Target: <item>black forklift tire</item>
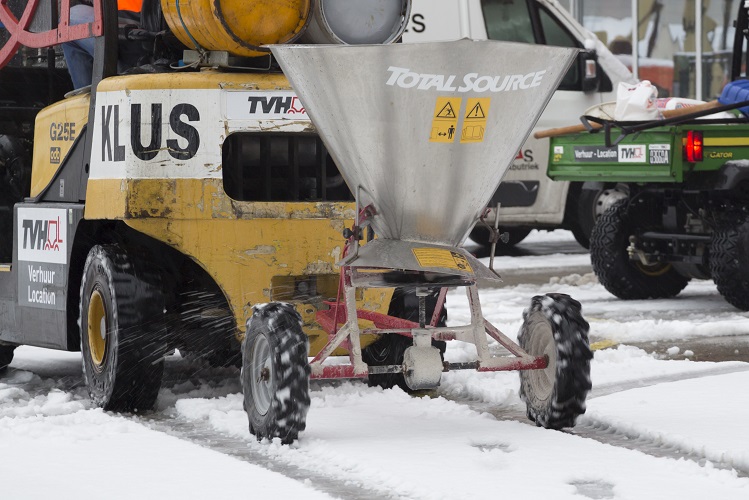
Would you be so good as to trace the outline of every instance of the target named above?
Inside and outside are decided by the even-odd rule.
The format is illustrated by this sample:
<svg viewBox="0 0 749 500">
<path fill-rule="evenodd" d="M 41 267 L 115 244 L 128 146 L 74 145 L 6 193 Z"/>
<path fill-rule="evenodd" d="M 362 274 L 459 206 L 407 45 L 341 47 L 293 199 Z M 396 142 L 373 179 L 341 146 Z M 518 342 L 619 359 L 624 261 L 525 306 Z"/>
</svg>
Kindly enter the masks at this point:
<svg viewBox="0 0 749 500">
<path fill-rule="evenodd" d="M 0 374 L 6 371 L 13 359 L 16 346 L 8 345 L 0 345 Z"/>
<path fill-rule="evenodd" d="M 524 321 L 518 336 L 519 345 L 528 353 L 534 356 L 548 356 L 548 365 L 545 369 L 520 371 L 520 385 L 519 396 L 526 403 L 527 417 L 538 426 L 551 429 L 560 429 L 574 426 L 578 416 L 585 413 L 587 395 L 592 386 L 590 376 L 590 361 L 593 356 L 589 346 L 588 332 L 589 325 L 582 316 L 580 303 L 565 294 L 548 294 L 532 297 L 531 306 L 522 313 Z"/>
<path fill-rule="evenodd" d="M 677 296 L 688 284 L 689 278 L 682 276 L 669 264 L 658 264 L 646 266 L 639 262 L 631 260 L 627 251 L 631 227 L 627 212 L 629 200 L 621 200 L 600 216 L 597 220 L 592 231 L 590 251 L 592 267 L 601 284 L 611 293 L 620 299 L 629 300 L 667 298 Z"/>
<path fill-rule="evenodd" d="M 526 238 L 531 231 L 531 228 L 521 227 L 514 227 L 504 228 L 500 227 L 500 233 L 508 233 L 508 240 L 506 244 L 500 241 L 497 244 L 497 249 L 513 247 Z M 470 236 L 473 241 L 481 246 L 489 248 L 491 244 L 489 240 L 490 236 L 490 233 L 488 229 L 482 225 L 478 225 L 472 229 Z"/>
<path fill-rule="evenodd" d="M 713 233 L 710 250 L 710 267 L 712 279 L 716 284 L 719 292 L 729 304 L 744 311 L 749 311 L 749 220 L 732 226 L 720 228 Z"/>
<path fill-rule="evenodd" d="M 83 369 L 86 386 L 93 403 L 107 411 L 128 412 L 142 412 L 153 408 L 161 385 L 166 350 L 166 333 L 163 296 L 160 286 L 161 280 L 157 270 L 150 270 L 144 259 L 132 259 L 119 244 L 95 245 L 89 252 L 84 266 L 80 296 L 80 313 L 79 320 Z"/>
<path fill-rule="evenodd" d="M 310 406 L 309 383 L 310 369 L 308 361 L 309 340 L 302 328 L 302 319 L 292 305 L 284 303 L 271 303 L 255 308 L 247 327 L 246 337 L 242 345 L 242 365 L 241 378 L 243 390 L 244 408 L 249 418 L 249 430 L 258 440 L 279 438 L 283 444 L 291 444 L 306 427 L 306 417 Z"/>
<path fill-rule="evenodd" d="M 396 334 L 386 334 L 362 350 L 362 360 L 371 366 L 403 365 L 405 350 L 413 345 L 412 338 Z M 415 322 L 419 321 L 418 298 L 414 290 L 397 288 L 394 292 L 387 315 Z M 370 375 L 367 382 L 370 387 L 380 387 L 386 390 L 397 386 L 409 394 L 420 392 L 412 389 L 408 386 L 402 373 Z M 435 308 L 440 289 L 438 288 L 431 291 L 430 295 L 426 297 L 426 310 L 427 322 L 430 322 Z M 447 309 L 443 307 L 436 326 L 446 326 L 447 316 Z M 442 356 L 446 349 L 446 342 L 432 340 L 432 345 L 440 350 Z"/>
</svg>

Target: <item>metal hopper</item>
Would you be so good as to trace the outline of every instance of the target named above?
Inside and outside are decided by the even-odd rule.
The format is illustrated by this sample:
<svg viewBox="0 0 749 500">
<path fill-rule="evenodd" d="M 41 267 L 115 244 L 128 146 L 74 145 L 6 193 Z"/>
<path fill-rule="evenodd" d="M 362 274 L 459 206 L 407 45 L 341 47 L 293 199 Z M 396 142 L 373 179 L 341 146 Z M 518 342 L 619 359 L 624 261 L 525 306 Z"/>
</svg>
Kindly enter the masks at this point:
<svg viewBox="0 0 749 500">
<path fill-rule="evenodd" d="M 490 278 L 494 276 L 466 252 L 457 248 L 463 243 L 577 53 L 574 49 L 466 39 L 452 42 L 374 46 L 275 45 L 271 49 L 298 95 L 361 207 L 372 206 L 368 213 L 378 238 L 365 245 L 347 260 L 346 265 L 447 273 L 467 274 Z M 413 249 L 447 247 L 463 256 L 472 272 L 425 254 L 421 260 Z"/>
</svg>

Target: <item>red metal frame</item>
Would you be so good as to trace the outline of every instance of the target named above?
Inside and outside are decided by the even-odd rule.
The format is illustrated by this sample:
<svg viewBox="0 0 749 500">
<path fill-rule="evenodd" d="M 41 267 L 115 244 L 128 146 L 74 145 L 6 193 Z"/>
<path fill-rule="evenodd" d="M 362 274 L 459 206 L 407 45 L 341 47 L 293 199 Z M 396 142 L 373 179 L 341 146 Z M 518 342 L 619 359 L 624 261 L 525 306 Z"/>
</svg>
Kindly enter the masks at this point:
<svg viewBox="0 0 749 500">
<path fill-rule="evenodd" d="M 545 369 L 549 364 L 546 356 L 531 357 L 518 345 L 484 319 L 484 331 L 516 357 L 505 357 L 490 366 L 482 366 L 477 361 L 475 368 L 478 372 L 511 371 L 533 369 Z M 346 323 L 348 318 L 346 303 L 342 295 L 344 288 L 351 287 L 350 270 L 349 266 L 342 266 L 340 273 L 339 288 L 335 302 L 327 302 L 330 308 L 316 312 L 316 320 L 323 330 L 328 332 L 330 346 L 333 341 L 341 325 Z M 355 309 L 357 318 L 371 321 L 376 328 L 365 330 L 361 333 L 372 333 L 396 334 L 412 337 L 412 330 L 420 327 L 419 323 L 368 310 Z M 350 354 L 352 363 L 347 365 L 333 365 L 323 366 L 321 371 L 310 374 L 313 379 L 367 378 L 367 373 L 357 373 Z M 442 287 L 430 323 L 430 327 L 436 327 L 445 302 L 447 287 Z M 350 248 L 356 244 L 355 240 L 362 226 L 355 224 L 345 244 L 343 255 L 347 255 Z M 455 333 L 439 332 L 433 337 L 438 340 L 455 340 Z M 351 351 L 351 343 L 347 338 L 338 346 Z M 358 215 L 360 220 L 370 215 L 367 211 L 370 207 L 365 207 Z M 311 362 L 319 362 L 323 356 L 324 348 Z M 466 368 L 462 366 L 458 369 Z"/>
<path fill-rule="evenodd" d="M 60 14 L 58 27 L 54 29 L 37 33 L 29 32 L 28 28 L 32 21 L 40 0 L 29 0 L 19 21 L 8 7 L 7 0 L 0 0 L 0 21 L 11 36 L 0 50 L 0 69 L 4 67 L 13 57 L 21 46 L 36 48 L 50 47 L 59 43 L 103 35 L 102 8 L 102 1 L 93 1 L 95 22 L 70 26 L 70 0 L 60 0 Z"/>
</svg>

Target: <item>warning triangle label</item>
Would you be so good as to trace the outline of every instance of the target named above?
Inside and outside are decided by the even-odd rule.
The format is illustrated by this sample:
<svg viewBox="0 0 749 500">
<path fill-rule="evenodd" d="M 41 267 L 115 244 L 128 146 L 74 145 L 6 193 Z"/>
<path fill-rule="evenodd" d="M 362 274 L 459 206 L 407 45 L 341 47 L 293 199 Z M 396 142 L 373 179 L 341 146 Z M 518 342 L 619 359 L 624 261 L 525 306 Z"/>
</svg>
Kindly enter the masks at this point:
<svg viewBox="0 0 749 500">
<path fill-rule="evenodd" d="M 439 118 L 456 118 L 456 115 L 450 101 L 448 101 L 441 110 L 437 113 L 436 117 Z"/>
<path fill-rule="evenodd" d="M 466 118 L 477 119 L 482 119 L 486 118 L 486 116 L 480 102 L 477 102 L 475 106 L 466 114 Z"/>
</svg>

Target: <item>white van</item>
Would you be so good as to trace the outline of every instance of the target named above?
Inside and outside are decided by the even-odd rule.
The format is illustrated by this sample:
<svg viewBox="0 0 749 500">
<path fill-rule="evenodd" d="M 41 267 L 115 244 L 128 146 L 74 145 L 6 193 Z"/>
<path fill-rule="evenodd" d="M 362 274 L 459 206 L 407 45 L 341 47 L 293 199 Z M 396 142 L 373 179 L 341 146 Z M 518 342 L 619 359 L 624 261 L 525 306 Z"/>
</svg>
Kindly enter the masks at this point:
<svg viewBox="0 0 749 500">
<path fill-rule="evenodd" d="M 625 65 L 616 58 L 595 35 L 582 26 L 555 0 L 413 0 L 410 22 L 403 38 L 404 43 L 426 41 L 451 40 L 464 37 L 583 48 L 576 64 L 571 68 L 538 121 L 535 130 L 578 124 L 578 117 L 589 107 L 615 99 L 615 91 L 620 81 L 631 83 L 636 81 Z M 522 147 L 491 202 L 491 207 L 501 204 L 499 223 L 502 232 L 509 232 L 509 245 L 517 244 L 533 229 L 569 228 L 581 244 L 587 248 L 590 231 L 597 211 L 609 204 L 608 197 L 622 196 L 609 186 L 593 183 L 552 182 L 546 175 L 549 147 L 548 139 L 535 139 L 531 136 Z M 470 237 L 479 244 L 488 244 L 489 232 L 478 223 Z M 487 223 L 494 224 L 495 212 L 492 208 Z"/>
</svg>

